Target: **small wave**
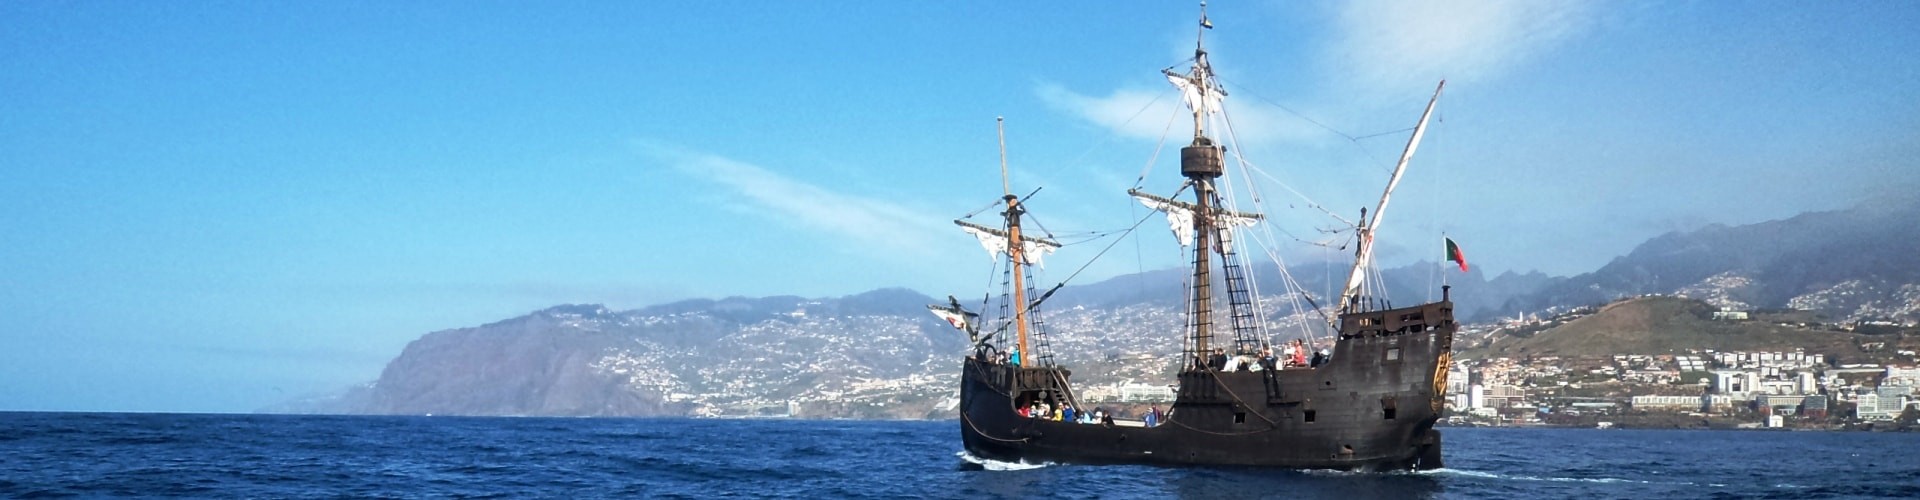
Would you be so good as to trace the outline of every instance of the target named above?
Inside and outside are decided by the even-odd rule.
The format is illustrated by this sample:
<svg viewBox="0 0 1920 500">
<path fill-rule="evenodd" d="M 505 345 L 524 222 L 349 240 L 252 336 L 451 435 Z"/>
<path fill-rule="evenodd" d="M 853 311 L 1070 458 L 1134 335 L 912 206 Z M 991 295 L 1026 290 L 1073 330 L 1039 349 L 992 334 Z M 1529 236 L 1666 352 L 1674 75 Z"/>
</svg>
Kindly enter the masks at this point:
<svg viewBox="0 0 1920 500">
<path fill-rule="evenodd" d="M 1446 475 L 1490 479 L 1551 482 L 1574 482 L 1607 484 L 1618 483 L 1649 484 L 1660 484 L 1650 481 L 1625 479 L 1617 478 L 1580 478 L 1558 477 L 1544 477 L 1520 475 L 1505 475 L 1481 471 L 1444 468 L 1437 469 L 1414 471 L 1418 474 L 1437 475 Z M 1672 483 L 1690 485 L 1694 483 Z"/>
<path fill-rule="evenodd" d="M 1327 469 L 1301 469 L 1296 472 L 1308 475 L 1315 476 L 1340 477 L 1383 475 L 1410 473 L 1416 471 L 1394 470 L 1373 472 L 1357 470 Z"/>
<path fill-rule="evenodd" d="M 1053 465 L 1053 462 L 1044 462 L 1037 464 L 1028 463 L 1024 460 L 1017 462 L 1008 462 L 977 457 L 963 450 L 954 455 L 964 461 L 979 466 L 984 470 L 997 471 L 1009 471 L 1034 469 Z"/>
<path fill-rule="evenodd" d="M 1503 479 L 1504 477 L 1496 474 L 1478 471 L 1444 468 L 1435 469 L 1417 470 L 1415 474 L 1432 475 L 1449 475 L 1471 477 L 1495 479 Z"/>
</svg>

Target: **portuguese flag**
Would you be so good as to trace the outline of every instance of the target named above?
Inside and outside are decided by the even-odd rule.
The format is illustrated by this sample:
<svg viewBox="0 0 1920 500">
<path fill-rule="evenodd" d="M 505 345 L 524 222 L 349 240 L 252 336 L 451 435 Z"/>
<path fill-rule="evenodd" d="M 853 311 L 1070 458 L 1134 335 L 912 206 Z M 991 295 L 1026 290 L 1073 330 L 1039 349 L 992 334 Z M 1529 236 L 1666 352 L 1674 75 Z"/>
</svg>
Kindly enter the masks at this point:
<svg viewBox="0 0 1920 500">
<path fill-rule="evenodd" d="M 1464 255 L 1456 243 L 1449 238 L 1445 238 L 1446 254 L 1446 259 L 1457 263 L 1461 271 L 1466 272 L 1469 266 Z"/>
</svg>

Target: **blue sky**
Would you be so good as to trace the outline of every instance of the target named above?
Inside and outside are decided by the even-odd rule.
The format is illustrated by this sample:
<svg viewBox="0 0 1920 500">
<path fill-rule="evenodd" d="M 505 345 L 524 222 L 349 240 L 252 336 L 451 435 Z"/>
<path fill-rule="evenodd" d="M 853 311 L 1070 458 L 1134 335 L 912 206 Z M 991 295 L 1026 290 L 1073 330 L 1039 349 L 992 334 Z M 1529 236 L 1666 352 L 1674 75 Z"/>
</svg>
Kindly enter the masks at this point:
<svg viewBox="0 0 1920 500">
<path fill-rule="evenodd" d="M 1189 132 L 1176 126 L 1161 140 L 1176 99 L 1157 72 L 1191 56 L 1195 6 L 1182 2 L 611 2 L 552 7 L 464 2 L 6 2 L 0 14 L 0 344 L 0 410 L 241 411 L 370 379 L 409 341 L 428 331 L 481 324 L 564 302 L 630 308 L 685 298 L 785 294 L 831 297 L 898 285 L 935 295 L 977 292 L 987 272 L 985 253 L 948 221 L 993 201 L 1000 189 L 993 118 L 1004 115 L 1015 189 L 1045 188 L 1030 204 L 1047 228 L 1061 234 L 1122 229 L 1144 214 L 1123 193 L 1145 169 L 1147 190 L 1168 193 L 1177 181 L 1171 153 Z M 1265 175 L 1255 184 L 1278 228 L 1307 240 L 1337 225 L 1305 200 L 1351 215 L 1375 200 L 1406 133 L 1347 139 L 1410 128 L 1439 78 L 1450 80 L 1434 125 L 1388 215 L 1381 248 L 1389 265 L 1436 256 L 1445 231 L 1486 271 L 1589 272 L 1651 236 L 1710 223 L 1743 224 L 1900 197 L 1920 186 L 1920 6 L 1910 2 L 1215 2 L 1208 44 L 1228 90 L 1236 144 Z M 1164 227 L 1155 221 L 1090 268 L 1080 282 L 1180 263 Z M 1095 254 L 1107 241 L 1065 247 L 1048 264 L 1054 282 Z M 1324 249 L 1284 240 L 1278 252 L 1293 260 L 1326 257 Z"/>
</svg>

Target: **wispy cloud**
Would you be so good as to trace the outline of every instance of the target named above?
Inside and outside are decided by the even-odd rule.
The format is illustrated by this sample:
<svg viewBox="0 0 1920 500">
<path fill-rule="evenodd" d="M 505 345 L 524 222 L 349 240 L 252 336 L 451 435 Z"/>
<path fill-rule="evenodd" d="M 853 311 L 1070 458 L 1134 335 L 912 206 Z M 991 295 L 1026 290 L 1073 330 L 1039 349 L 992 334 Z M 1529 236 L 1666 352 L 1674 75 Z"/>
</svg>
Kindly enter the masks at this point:
<svg viewBox="0 0 1920 500">
<path fill-rule="evenodd" d="M 1427 88 L 1439 79 L 1484 80 L 1500 77 L 1516 66 L 1553 49 L 1595 26 L 1595 4 L 1574 0 L 1439 0 L 1433 1 L 1359 0 L 1340 3 L 1334 15 L 1335 34 L 1324 61 L 1343 84 L 1370 92 L 1401 95 Z"/>
<path fill-rule="evenodd" d="M 1336 98 L 1342 103 L 1382 101 L 1397 102 L 1408 96 L 1423 96 L 1441 78 L 1478 82 L 1495 79 L 1587 32 L 1598 23 L 1598 5 L 1580 0 L 1356 0 L 1331 4 L 1330 21 L 1319 57 L 1324 89 L 1339 89 L 1339 95 L 1321 95 L 1321 99 Z M 1190 127 L 1185 110 L 1173 89 L 1122 88 L 1103 96 L 1083 93 L 1052 83 L 1039 83 L 1034 92 L 1047 104 L 1126 137 L 1151 139 L 1183 137 Z M 1244 146 L 1335 139 L 1324 129 L 1275 106 L 1244 96 L 1230 96 L 1226 104 L 1235 138 Z"/>
<path fill-rule="evenodd" d="M 642 151 L 677 171 L 724 188 L 729 196 L 723 198 L 726 207 L 737 211 L 823 232 L 856 244 L 849 247 L 849 251 L 878 250 L 877 254 L 911 258 L 927 257 L 938 252 L 931 243 L 941 236 L 945 220 L 896 203 L 839 192 L 787 176 L 763 167 L 716 155 L 655 144 L 641 144 Z"/>
<path fill-rule="evenodd" d="M 1116 90 L 1103 97 L 1088 96 L 1054 83 L 1042 83 L 1035 88 L 1036 95 L 1053 108 L 1070 113 L 1124 137 L 1151 139 L 1167 138 L 1170 144 L 1183 144 L 1192 132 L 1191 112 L 1185 108 L 1177 92 L 1170 87 L 1156 91 L 1133 89 Z M 1212 126 L 1230 128 L 1231 140 L 1237 140 L 1244 144 L 1264 144 L 1307 139 L 1324 133 L 1301 119 L 1284 114 L 1267 105 L 1240 105 L 1231 95 L 1226 102 L 1226 116 L 1230 121 L 1216 119 Z"/>
<path fill-rule="evenodd" d="M 1169 133 L 1169 119 L 1179 107 L 1179 97 L 1170 90 L 1158 92 L 1139 89 L 1118 89 L 1103 97 L 1095 97 L 1079 93 L 1054 83 L 1041 83 L 1035 89 L 1035 93 L 1043 102 L 1056 109 L 1071 113 L 1094 124 L 1108 129 L 1123 136 L 1138 138 L 1157 139 Z"/>
<path fill-rule="evenodd" d="M 1356 102 L 1401 102 L 1426 95 L 1441 78 L 1480 83 L 1498 79 L 1598 26 L 1600 12 L 1595 4 L 1578 0 L 1357 0 L 1330 5 L 1330 22 L 1319 54 L 1321 87 L 1329 90 L 1298 105 L 1312 111 L 1319 101 L 1333 100 L 1348 108 Z M 1190 116 L 1173 89 L 1121 88 L 1103 96 L 1078 92 L 1055 83 L 1040 83 L 1034 91 L 1044 103 L 1125 137 L 1179 141 L 1191 130 Z M 1215 122 L 1215 126 L 1231 126 L 1232 137 L 1221 136 L 1245 146 L 1257 147 L 1281 143 L 1292 144 L 1340 141 L 1340 136 L 1256 95 L 1229 95 L 1225 106 L 1232 123 Z"/>
</svg>

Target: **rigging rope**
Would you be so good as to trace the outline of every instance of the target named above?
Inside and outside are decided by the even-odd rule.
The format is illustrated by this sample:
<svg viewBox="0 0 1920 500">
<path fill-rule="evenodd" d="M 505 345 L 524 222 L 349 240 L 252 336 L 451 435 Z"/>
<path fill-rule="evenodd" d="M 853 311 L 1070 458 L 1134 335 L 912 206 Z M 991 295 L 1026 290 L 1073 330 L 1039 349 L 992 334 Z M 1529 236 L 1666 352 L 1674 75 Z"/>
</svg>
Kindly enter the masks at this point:
<svg viewBox="0 0 1920 500">
<path fill-rule="evenodd" d="M 1151 171 L 1165 145 L 1167 137 L 1170 133 L 1171 127 L 1180 115 L 1177 111 L 1169 115 L 1169 119 L 1164 127 L 1161 135 L 1156 144 L 1154 151 L 1149 157 L 1132 188 L 1138 188 L 1142 186 L 1145 178 Z"/>
<path fill-rule="evenodd" d="M 1125 238 L 1116 238 L 1113 242 L 1109 244 L 1066 278 L 1045 292 L 1027 308 L 1031 310 L 1047 299 L 1089 267 L 1101 257 Z M 1149 212 L 1146 216 L 1142 217 L 1126 230 L 1126 233 L 1130 233 L 1158 212 Z"/>
<path fill-rule="evenodd" d="M 966 411 L 961 411 L 961 419 L 978 435 L 984 438 L 1002 442 L 1015 443 L 1027 442 L 1030 438 L 1008 439 L 991 436 L 981 429 L 968 416 Z"/>
<path fill-rule="evenodd" d="M 1352 223 L 1296 190 L 1286 183 L 1266 172 L 1257 165 L 1243 156 L 1238 161 L 1249 171 L 1257 174 L 1275 183 L 1306 202 L 1306 206 L 1319 210 L 1329 216 L 1344 223 L 1351 225 Z"/>
<path fill-rule="evenodd" d="M 1370 151 L 1360 145 L 1359 140 L 1390 134 L 1396 132 L 1385 132 L 1356 137 L 1333 128 L 1314 119 L 1300 112 L 1250 90 L 1249 88 L 1223 78 L 1219 79 L 1224 83 L 1231 84 L 1239 92 L 1253 97 L 1283 110 L 1345 139 L 1369 158 L 1376 164 L 1384 166 L 1388 165 Z"/>
<path fill-rule="evenodd" d="M 1407 128 L 1377 133 L 1356 137 L 1355 140 L 1359 140 L 1368 139 L 1376 137 L 1407 132 L 1413 131 L 1417 127 L 1407 127 Z"/>
<path fill-rule="evenodd" d="M 1262 206 L 1256 183 L 1251 178 L 1247 178 L 1245 158 L 1230 115 L 1222 109 L 1221 116 L 1227 133 L 1228 143 L 1233 147 L 1235 162 L 1241 166 L 1239 175 L 1250 194 L 1257 213 L 1265 213 L 1257 208 Z M 1262 303 L 1257 280 L 1248 275 L 1245 280 L 1250 296 L 1250 308 L 1255 317 L 1254 328 L 1256 335 L 1264 339 L 1273 337 L 1267 327 L 1266 311 Z M 1225 176 L 1226 205 L 1229 210 L 1238 211 L 1233 194 L 1235 186 L 1233 175 Z M 1250 262 L 1247 252 L 1235 252 L 1236 264 L 1247 270 L 1257 270 Z M 1265 252 L 1281 269 L 1284 275 L 1284 261 L 1266 245 L 1260 245 Z M 1232 227 L 1221 228 L 1227 236 L 1233 236 L 1238 232 Z M 1264 224 L 1260 226 L 1269 231 L 1268 240 L 1271 240 L 1270 232 L 1274 224 Z M 1254 243 L 1261 243 L 1256 235 Z"/>
<path fill-rule="evenodd" d="M 1024 218 L 1036 227 L 1040 229 L 1041 233 L 1045 235 L 1049 239 L 1057 239 L 1057 237 L 1041 223 L 1037 217 L 1030 213 L 1027 213 Z"/>
<path fill-rule="evenodd" d="M 1076 167 L 1090 155 L 1112 141 L 1113 138 L 1119 135 L 1118 130 L 1123 129 L 1134 120 L 1143 114 L 1167 94 L 1163 93 L 1155 94 L 1155 97 L 1118 126 L 1110 128 L 1111 132 L 1099 142 L 1098 142 L 1064 165 L 1069 168 Z"/>
<path fill-rule="evenodd" d="M 1001 200 L 997 199 L 994 201 L 989 203 L 985 206 L 965 214 L 961 219 L 969 219 L 982 212 L 993 208 L 997 206 L 1001 206 L 1004 202 Z"/>
<path fill-rule="evenodd" d="M 1302 240 L 1274 223 L 1260 225 L 1264 232 L 1256 233 L 1254 240 L 1274 263 L 1281 278 L 1287 300 L 1295 314 L 1304 315 L 1298 301 L 1292 297 L 1296 294 L 1306 297 L 1309 303 L 1322 318 L 1326 319 L 1325 311 L 1320 310 L 1309 294 L 1291 275 L 1284 260 L 1274 248 L 1278 247 L 1271 232 L 1277 230 L 1296 241 Z M 1233 148 L 1236 163 L 1241 166 L 1240 176 L 1253 196 L 1253 201 L 1257 209 L 1263 205 L 1257 189 L 1257 182 L 1246 173 L 1250 171 L 1267 177 L 1328 215 L 1333 214 L 1282 182 L 1256 167 L 1246 158 L 1229 113 L 1222 110 L 1222 117 L 1229 141 Z M 1250 291 L 1253 295 L 1253 308 L 1260 320 L 1256 327 L 1263 336 L 1272 337 L 1266 328 L 1265 309 L 1259 299 L 1258 284 L 1256 280 L 1248 280 Z M 1297 323 L 1302 338 L 1317 342 L 1319 338 L 1304 320 Z M 1242 266 L 1252 269 L 1244 255 L 1239 255 Z M 1228 179 L 1229 196 L 1233 187 L 1231 175 Z"/>
<path fill-rule="evenodd" d="M 1282 104 L 1251 91 L 1249 87 L 1243 86 L 1222 77 L 1217 77 L 1221 82 L 1235 86 L 1237 91 L 1245 95 L 1250 95 L 1260 100 L 1277 107 L 1310 123 L 1351 141 L 1357 141 L 1356 138 L 1313 119 L 1306 115 Z"/>
</svg>

